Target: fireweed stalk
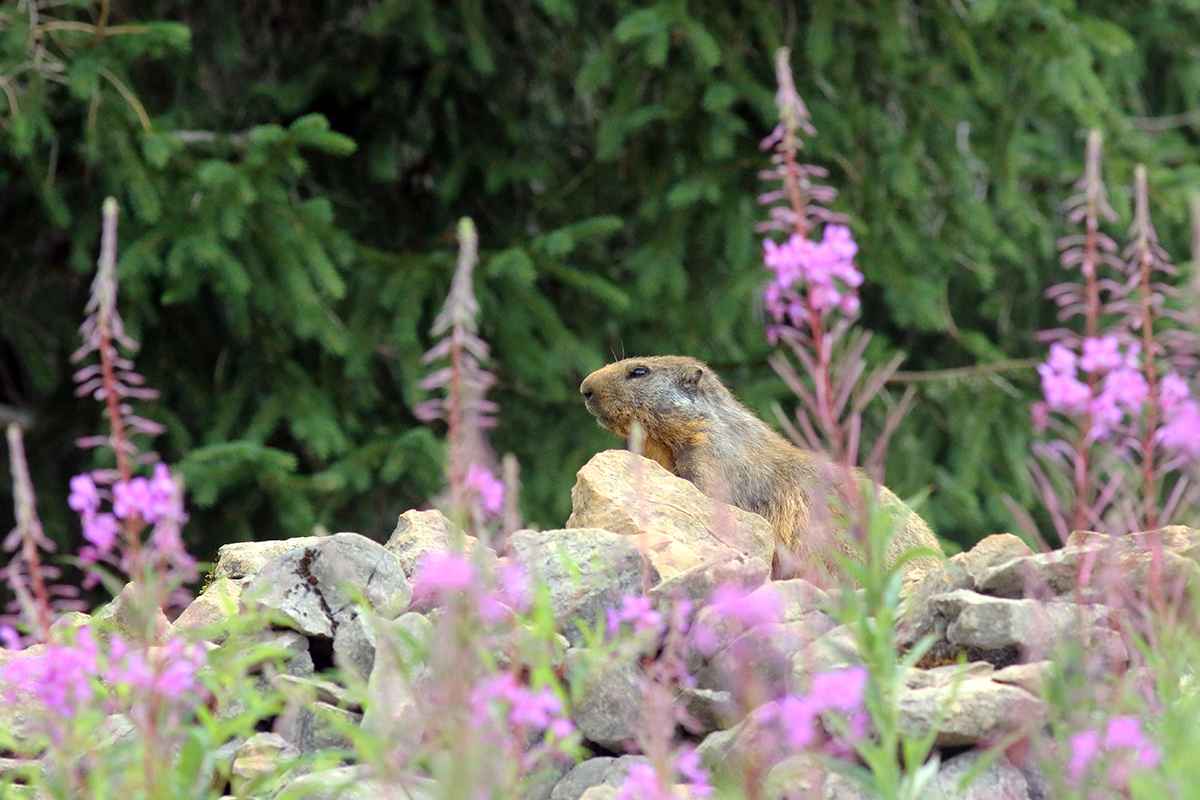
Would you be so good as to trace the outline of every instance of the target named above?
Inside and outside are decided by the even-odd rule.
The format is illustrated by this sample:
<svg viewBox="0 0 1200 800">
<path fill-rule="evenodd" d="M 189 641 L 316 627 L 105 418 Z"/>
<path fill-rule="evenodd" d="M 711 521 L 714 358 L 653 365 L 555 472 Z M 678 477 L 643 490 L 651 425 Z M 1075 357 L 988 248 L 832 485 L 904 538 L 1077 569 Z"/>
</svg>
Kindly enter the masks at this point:
<svg viewBox="0 0 1200 800">
<path fill-rule="evenodd" d="M 1101 221 L 1114 219 L 1100 172 L 1101 136 L 1093 131 L 1088 138 L 1085 173 L 1066 205 L 1069 219 L 1084 226 L 1084 233 L 1063 238 L 1061 262 L 1068 269 L 1079 267 L 1083 283 L 1065 282 L 1050 288 L 1046 294 L 1058 304 L 1060 323 L 1082 315 L 1084 334 L 1063 327 L 1043 332 L 1039 339 L 1050 343 L 1049 359 L 1038 367 L 1044 398 L 1032 407 L 1036 430 L 1051 429 L 1057 437 L 1035 444 L 1031 471 L 1061 541 L 1072 529 L 1120 533 L 1139 528 L 1149 530 L 1176 517 L 1195 490 L 1178 471 L 1200 457 L 1200 411 L 1185 378 L 1195 372 L 1196 334 L 1182 326 L 1186 315 L 1168 306 L 1167 299 L 1179 296 L 1176 289 L 1161 279 L 1178 274 L 1161 247 L 1150 219 L 1144 167 L 1136 168 L 1132 242 L 1121 259 L 1114 241 L 1100 230 Z M 1057 479 L 1059 475 L 1071 476 L 1068 484 Z"/>
<path fill-rule="evenodd" d="M 486 464 L 495 461 L 483 432 L 495 425 L 496 404 L 484 398 L 496 377 L 481 366 L 488 359 L 489 346 L 478 334 L 477 317 L 480 309 L 473 290 L 473 273 L 478 260 L 478 236 L 472 219 L 464 218 L 458 224 L 459 254 L 449 294 L 431 329 L 432 335 L 444 337 L 422 357 L 425 364 L 448 358 L 449 365 L 437 369 L 424 378 L 420 385 L 424 390 L 445 389 L 446 397 L 423 401 L 414 407 L 415 414 L 424 421 L 443 419 L 448 425 L 447 442 L 449 461 L 449 515 L 451 520 L 477 534 L 483 531 L 485 520 L 497 517 L 503 510 L 510 516 L 515 506 L 505 504 L 506 486 Z"/>
<path fill-rule="evenodd" d="M 782 185 L 759 196 L 759 203 L 769 207 L 769 220 L 756 226 L 756 232 L 777 232 L 788 236 L 781 244 L 770 238 L 764 239 L 764 264 L 774 277 L 763 292 L 770 318 L 766 331 L 769 342 L 786 344 L 809 378 L 806 382 L 783 356 L 772 356 L 771 365 L 803 403 L 796 414 L 799 431 L 787 419 L 780 419 L 794 440 L 830 454 L 836 463 L 851 466 L 858 461 L 862 412 L 903 360 L 900 354 L 882 368 L 867 373 L 863 355 L 870 340 L 869 332 L 851 330 L 859 308 L 857 290 L 864 280 L 854 261 L 858 248 L 843 217 L 825 207 L 837 196 L 834 188 L 816 182 L 828 176 L 825 169 L 796 160 L 803 143 L 798 134 L 816 135 L 807 109 L 794 84 L 787 47 L 776 51 L 777 103 L 780 122 L 760 147 L 773 150 L 773 168 L 760 172 L 760 179 Z M 890 436 L 912 399 L 909 392 L 890 413 L 866 464 L 871 470 L 879 470 Z"/>
<path fill-rule="evenodd" d="M 135 469 L 156 459 L 153 453 L 140 454 L 132 436 L 155 435 L 162 427 L 134 414 L 130 401 L 155 397 L 117 347 L 136 350 L 136 343 L 126 335 L 117 309 L 116 251 L 117 203 L 111 197 L 104 202 L 101 254 L 81 333 L 85 344 L 72 356 L 77 362 L 96 351 L 100 362 L 77 371 L 78 392 L 103 403 L 109 434 L 80 439 L 80 448 L 111 447 L 116 467 L 74 476 L 68 503 L 81 517 L 86 545 L 79 555 L 87 578 L 121 586 L 101 569 L 116 568 L 135 580 L 121 596 L 134 621 L 132 639 L 86 625 L 51 637 L 48 621 L 55 612 L 45 581 L 49 569 L 37 556 L 37 548 L 49 549 L 32 510 L 33 497 L 19 432 L 10 429 L 9 438 L 19 518 L 16 538 L 23 544 L 20 572 L 9 569 L 6 576 L 25 606 L 26 642 L 9 626 L 0 629 L 6 647 L 16 650 L 31 641 L 43 642 L 25 652 L 9 655 L 0 676 L 5 704 L 38 708 L 29 723 L 29 742 L 36 750 L 48 746 L 44 757 L 56 767 L 48 784 L 56 796 L 84 796 L 95 775 L 111 769 L 111 783 L 145 796 L 162 796 L 173 750 L 182 744 L 192 712 L 207 693 L 199 679 L 207 660 L 204 648 L 177 637 L 161 638 L 158 623 L 164 606 L 195 574 L 195 563 L 181 545 L 180 527 L 185 520 L 181 487 L 164 464 L 156 463 L 151 478 L 134 475 Z M 122 753 L 135 761 L 102 763 L 95 752 L 101 722 L 116 711 L 125 715 L 137 735 L 124 743 Z M 141 539 L 147 526 L 153 526 L 147 541 Z"/>
</svg>

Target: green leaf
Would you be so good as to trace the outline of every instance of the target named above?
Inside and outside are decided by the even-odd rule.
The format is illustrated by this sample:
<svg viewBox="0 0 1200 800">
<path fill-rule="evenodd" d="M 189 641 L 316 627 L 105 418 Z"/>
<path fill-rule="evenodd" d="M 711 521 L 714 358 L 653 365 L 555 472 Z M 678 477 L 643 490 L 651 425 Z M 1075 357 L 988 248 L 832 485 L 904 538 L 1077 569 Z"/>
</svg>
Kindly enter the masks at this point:
<svg viewBox="0 0 1200 800">
<path fill-rule="evenodd" d="M 626 44 L 664 32 L 670 27 L 673 21 L 672 16 L 663 3 L 632 12 L 620 20 L 613 30 L 613 37 L 618 43 Z"/>
<path fill-rule="evenodd" d="M 721 49 L 717 41 L 707 29 L 699 22 L 692 18 L 688 18 L 684 25 L 689 41 L 698 61 L 708 68 L 713 69 L 721 64 Z"/>
<path fill-rule="evenodd" d="M 505 277 L 527 286 L 532 285 L 538 276 L 533 263 L 525 249 L 521 247 L 511 247 L 493 254 L 486 263 L 486 274 L 490 277 Z"/>
</svg>

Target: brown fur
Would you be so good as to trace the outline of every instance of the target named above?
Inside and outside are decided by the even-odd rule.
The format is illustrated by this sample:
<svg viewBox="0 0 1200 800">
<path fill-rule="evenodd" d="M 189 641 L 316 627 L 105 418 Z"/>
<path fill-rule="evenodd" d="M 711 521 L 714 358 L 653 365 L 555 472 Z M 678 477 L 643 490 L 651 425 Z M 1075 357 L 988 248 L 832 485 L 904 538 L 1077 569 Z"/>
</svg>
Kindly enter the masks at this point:
<svg viewBox="0 0 1200 800">
<path fill-rule="evenodd" d="M 706 494 L 767 518 L 776 537 L 776 573 L 788 576 L 820 565 L 832 569 L 829 547 L 858 559 L 858 550 L 845 537 L 846 522 L 840 510 L 859 508 L 866 474 L 854 469 L 853 479 L 823 456 L 793 446 L 738 402 L 707 365 L 689 357 L 665 356 L 627 359 L 609 365 L 589 375 L 580 386 L 587 408 L 604 427 L 626 438 L 634 421 L 645 431 L 644 454 L 674 474 L 690 481 Z M 877 487 L 879 503 L 898 523 L 887 558 L 889 567 L 908 549 L 920 547 L 940 552 L 940 545 L 927 524 L 886 487 Z M 910 579 L 937 563 L 933 558 L 917 558 L 909 562 Z M 826 546 L 820 541 L 821 530 L 835 533 Z"/>
</svg>

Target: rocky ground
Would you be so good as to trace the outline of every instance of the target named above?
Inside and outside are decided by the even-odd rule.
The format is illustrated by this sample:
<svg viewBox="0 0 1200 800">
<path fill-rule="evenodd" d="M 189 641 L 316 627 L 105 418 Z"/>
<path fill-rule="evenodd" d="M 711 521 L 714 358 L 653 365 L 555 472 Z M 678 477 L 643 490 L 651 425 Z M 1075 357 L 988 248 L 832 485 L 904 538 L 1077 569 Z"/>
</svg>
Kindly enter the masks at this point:
<svg viewBox="0 0 1200 800">
<path fill-rule="evenodd" d="M 683 655 L 696 686 L 680 691 L 696 725 L 690 733 L 706 765 L 717 772 L 734 764 L 759 740 L 755 730 L 777 710 L 767 706 L 738 715 L 731 700 L 738 660 L 751 642 L 758 669 L 776 694 L 805 691 L 814 675 L 859 664 L 853 630 L 834 619 L 830 594 L 803 580 L 771 581 L 772 533 L 764 519 L 711 501 L 654 463 L 618 450 L 598 454 L 581 470 L 573 495 L 574 510 L 564 530 L 515 532 L 501 553 L 479 550 L 497 565 L 515 562 L 546 582 L 562 644 L 559 670 L 568 684 L 579 679 L 570 716 L 593 757 L 563 768 L 528 791 L 528 800 L 607 800 L 639 759 L 634 740 L 647 723 L 639 666 L 626 660 L 606 669 L 574 670 L 572 665 L 587 660 L 585 629 L 630 594 L 647 594 L 658 608 L 690 600 L 692 623 L 708 623 L 712 641 Z M 933 642 L 899 686 L 900 726 L 908 735 L 932 734 L 937 773 L 923 793 L 927 798 L 1046 798 L 1046 781 L 1034 759 L 1022 757 L 1021 738 L 1044 721 L 1043 688 L 1063 641 L 1074 642 L 1085 656 L 1077 667 L 1102 676 L 1126 669 L 1129 651 L 1117 599 L 1179 593 L 1199 578 L 1200 533 L 1178 527 L 1117 538 L 1078 532 L 1062 550 L 1036 555 L 1015 535 L 994 534 L 924 577 L 903 602 L 896 643 L 902 652 L 922 642 Z M 411 582 L 423 558 L 450 546 L 446 520 L 437 511 L 408 511 L 385 545 L 355 533 L 225 546 L 204 593 L 175 622 L 160 621 L 163 639 L 176 629 L 218 630 L 240 601 L 275 612 L 276 626 L 251 634 L 286 650 L 283 673 L 261 678 L 291 683 L 295 700 L 272 721 L 272 729 L 222 748 L 236 775 L 252 775 L 280 757 L 346 744 L 346 725 L 394 736 L 415 709 L 409 682 L 399 680 L 394 656 L 376 652 L 381 626 L 417 639 L 430 633 L 438 599 L 413 596 Z M 810 791 L 831 799 L 866 797 L 853 781 L 793 756 L 763 764 L 764 797 L 782 797 Z M 347 764 L 293 780 L 290 796 L 331 797 L 348 786 L 352 797 L 379 797 L 379 786 L 364 765 Z M 723 627 L 709 607 L 717 587 L 729 585 L 771 599 L 777 615 L 761 624 Z M 367 684 L 364 704 L 325 675 L 352 673 Z M 32 709 L 15 707 L 0 722 L 18 733 Z M 120 597 L 102 612 L 120 622 Z M 958 784 L 972 769 L 975 775 L 965 789 Z M 214 648 L 229 641 L 213 634 Z"/>
</svg>

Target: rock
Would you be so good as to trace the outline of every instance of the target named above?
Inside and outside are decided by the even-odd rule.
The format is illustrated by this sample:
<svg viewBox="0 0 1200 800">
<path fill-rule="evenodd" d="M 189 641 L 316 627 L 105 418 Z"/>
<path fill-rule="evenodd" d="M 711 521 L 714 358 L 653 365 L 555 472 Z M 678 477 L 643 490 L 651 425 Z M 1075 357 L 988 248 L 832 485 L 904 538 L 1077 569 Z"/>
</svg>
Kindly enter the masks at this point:
<svg viewBox="0 0 1200 800">
<path fill-rule="evenodd" d="M 726 690 L 748 686 L 753 680 L 765 697 L 779 696 L 786 688 L 785 684 L 792 676 L 794 658 L 832 628 L 832 621 L 820 611 L 813 611 L 807 618 L 790 622 L 759 625 L 742 634 L 708 661 L 707 665 L 696 672 L 697 684 L 703 688 Z"/>
<path fill-rule="evenodd" d="M 618 758 L 598 756 L 586 760 L 577 765 L 566 774 L 555 787 L 550 796 L 550 800 L 578 800 L 585 796 L 611 798 L 629 774 L 630 767 L 636 763 L 649 763 L 645 756 L 622 756 Z"/>
<path fill-rule="evenodd" d="M 592 628 L 604 624 L 606 608 L 620 606 L 625 595 L 642 593 L 659 580 L 644 553 L 629 539 L 607 531 L 583 528 L 570 530 L 542 531 L 521 530 L 510 535 L 508 544 L 512 559 L 522 565 L 530 575 L 547 583 L 555 618 L 562 632 L 574 646 L 583 645 L 584 637 L 579 625 L 583 623 Z"/>
<path fill-rule="evenodd" d="M 609 771 L 617 759 L 612 757 L 601 756 L 588 759 L 581 762 L 568 772 L 555 786 L 550 795 L 550 800 L 578 800 L 590 787 L 603 785 Z"/>
<path fill-rule="evenodd" d="M 599 528 L 630 537 L 647 551 L 664 580 L 699 565 L 729 560 L 736 554 L 770 563 L 774 554 L 774 534 L 764 518 L 712 500 L 702 493 L 690 481 L 676 477 L 655 462 L 625 451 L 611 450 L 598 453 L 578 472 L 576 485 L 572 490 L 573 513 L 566 523 L 566 528 Z"/>
<path fill-rule="evenodd" d="M 579 800 L 615 800 L 618 792 L 618 788 L 610 786 L 603 785 L 589 788 L 585 791 Z"/>
<path fill-rule="evenodd" d="M 419 725 L 420 709 L 416 694 L 426 672 L 422 661 L 433 632 L 433 625 L 425 616 L 410 612 L 393 621 L 369 616 L 365 621 L 372 625 L 377 645 L 372 671 L 367 683 L 367 700 L 361 727 L 363 732 L 379 741 L 387 741 L 396 746 L 406 743 L 414 746 L 421 736 Z"/>
<path fill-rule="evenodd" d="M 1018 537 L 1006 533 L 987 536 L 968 551 L 951 556 L 941 566 L 926 573 L 914 591 L 907 599 L 899 627 L 899 642 L 902 649 L 910 649 L 921 639 L 931 633 L 944 636 L 944 625 L 939 630 L 937 617 L 930 613 L 929 603 L 934 597 L 961 589 L 975 590 L 979 575 L 997 565 L 1032 554 L 1030 548 Z M 922 665 L 954 660 L 956 656 L 951 649 L 940 648 L 935 644 L 934 649 L 922 661 Z"/>
<path fill-rule="evenodd" d="M 930 606 L 949 621 L 945 633 L 946 640 L 955 645 L 991 650 L 1016 647 L 1043 653 L 1055 643 L 1073 638 L 1080 640 L 1095 639 L 1089 632 L 1107 619 L 1109 611 L 1105 607 L 1059 602 L 1047 603 L 1030 599 L 1013 599 L 982 596 L 966 590 L 958 590 L 932 598 Z"/>
<path fill-rule="evenodd" d="M 279 614 L 294 629 L 310 636 L 333 639 L 339 625 L 349 622 L 358 611 L 360 598 L 370 609 L 386 617 L 393 618 L 402 612 L 411 598 L 411 589 L 397 559 L 376 542 L 354 533 L 340 533 L 327 537 L 322 537 L 314 544 L 291 549 L 267 563 L 245 588 L 244 597 L 262 608 Z"/>
<path fill-rule="evenodd" d="M 1044 693 L 1047 683 L 1054 674 L 1055 666 L 1052 661 L 1038 661 L 1032 663 L 1012 665 L 997 671 L 992 675 L 992 680 L 998 683 L 1008 684 L 1017 686 L 1040 698 Z"/>
<path fill-rule="evenodd" d="M 985 569 L 977 578 L 975 589 L 981 593 L 999 597 L 1014 598 L 1041 595 L 1064 595 L 1075 591 L 1079 586 L 1080 570 L 1086 558 L 1097 556 L 1103 548 L 1099 545 L 1089 545 L 1085 547 L 1075 547 L 1013 559 L 1002 564 Z"/>
<path fill-rule="evenodd" d="M 164 644 L 175 635 L 174 628 L 152 596 L 139 590 L 135 583 L 129 582 L 114 599 L 96 611 L 92 616 L 92 620 L 101 624 L 95 630 L 103 636 L 110 631 L 129 641 L 145 642 L 158 645 Z"/>
<path fill-rule="evenodd" d="M 953 664 L 927 669 L 910 668 L 905 672 L 904 683 L 908 688 L 915 689 L 950 686 L 968 680 L 991 678 L 996 670 L 991 663 L 984 661 L 978 661 L 965 664 Z"/>
<path fill-rule="evenodd" d="M 345 673 L 351 672 L 364 681 L 369 678 L 374 664 L 376 643 L 374 626 L 365 620 L 365 611 L 354 615 L 349 621 L 339 626 L 333 640 L 334 663 Z"/>
<path fill-rule="evenodd" d="M 1200 543 L 1200 531 L 1185 526 L 1175 525 L 1149 531 L 1136 532 L 1116 536 L 1087 531 L 1075 531 L 1070 534 L 1065 546 L 1069 548 L 1091 546 L 1098 546 L 1107 550 L 1115 549 L 1123 555 L 1127 553 L 1147 554 L 1154 548 L 1162 548 L 1169 552 L 1182 553 Z"/>
<path fill-rule="evenodd" d="M 292 539 L 257 542 L 244 542 L 225 544 L 218 549 L 218 558 L 211 575 L 213 582 L 223 577 L 235 580 L 247 580 L 258 574 L 267 562 L 296 548 L 316 545 L 323 537 L 297 537 Z"/>
<path fill-rule="evenodd" d="M 624 751 L 646 727 L 646 700 L 641 685 L 647 680 L 634 660 L 598 661 L 589 651 L 573 650 L 567 653 L 565 664 L 566 680 L 578 698 L 571 710 L 571 718 L 583 738 L 609 751 L 618 752 Z"/>
<path fill-rule="evenodd" d="M 370 767 L 366 765 L 352 765 L 317 771 L 281 781 L 278 788 L 270 797 L 291 800 L 379 800 L 383 798 L 403 798 L 407 800 L 432 800 L 443 795 L 431 779 L 410 775 L 394 783 L 387 783 L 374 776 Z"/>
<path fill-rule="evenodd" d="M 660 609 L 680 600 L 688 600 L 696 609 L 709 602 L 717 589 L 723 586 L 732 586 L 748 592 L 764 585 L 770 578 L 771 568 L 769 563 L 757 558 L 749 559 L 739 554 L 722 561 L 701 564 L 674 575 L 651 589 L 649 594 L 655 606 Z"/>
<path fill-rule="evenodd" d="M 922 796 L 934 798 L 954 798 L 958 800 L 1031 800 L 1025 777 L 1002 754 L 996 756 L 965 785 L 961 785 L 964 778 L 978 767 L 979 760 L 991 757 L 975 750 L 954 757 L 942 763 L 935 777 L 922 791 Z"/>
<path fill-rule="evenodd" d="M 231 578 L 223 577 L 214 580 L 197 598 L 193 600 L 174 622 L 176 629 L 192 631 L 208 631 L 207 638 L 211 641 L 220 641 L 227 634 L 220 628 L 239 611 L 240 597 L 244 583 Z"/>
<path fill-rule="evenodd" d="M 436 552 L 444 553 L 452 550 L 451 533 L 452 527 L 450 521 L 438 510 L 409 510 L 400 515 L 396 527 L 383 547 L 398 558 L 406 576 L 412 579 L 417 571 L 421 562 L 429 553 Z M 454 549 L 466 553 L 474 552 L 480 542 L 474 537 L 460 533 Z"/>
<path fill-rule="evenodd" d="M 821 798 L 825 800 L 872 800 L 874 796 L 853 779 L 831 771 L 810 753 L 799 753 L 786 758 L 768 771 L 763 782 L 763 797 L 778 800 L 785 798 Z"/>
<path fill-rule="evenodd" d="M 769 768 L 784 758 L 776 720 L 779 714 L 779 704 L 773 701 L 756 708 L 737 724 L 726 730 L 717 731 L 706 736 L 696 749 L 701 761 L 717 780 L 728 779 L 736 781 L 739 775 L 747 774 L 747 762 L 753 760 L 758 774 L 764 774 Z"/>
<path fill-rule="evenodd" d="M 1024 730 L 1042 718 L 1044 707 L 1040 700 L 1022 689 L 988 680 L 972 679 L 961 683 L 917 689 L 904 689 L 899 696 L 900 728 L 907 735 L 917 737 L 925 735 L 936 725 L 938 731 L 934 744 L 938 747 L 956 747 L 976 744 L 982 740 L 995 741 L 1016 731 Z"/>
<path fill-rule="evenodd" d="M 791 686 L 793 690 L 808 684 L 812 675 L 844 668 L 861 663 L 854 632 L 849 626 L 842 625 L 819 637 L 794 656 L 792 660 Z"/>
<path fill-rule="evenodd" d="M 310 697 L 300 701 L 290 698 L 283 712 L 276 717 L 273 731 L 295 746 L 303 754 L 311 754 L 327 748 L 353 749 L 354 743 L 346 732 L 347 728 L 357 727 L 361 722 L 363 715 Z"/>
<path fill-rule="evenodd" d="M 299 757 L 300 751 L 285 738 L 275 733 L 257 733 L 244 742 L 234 753 L 230 777 L 230 788 L 239 797 L 261 788 L 255 782 L 273 775 L 290 762 Z"/>
<path fill-rule="evenodd" d="M 680 694 L 680 699 L 691 722 L 686 726 L 693 735 L 704 736 L 722 728 L 732 716 L 734 710 L 732 693 L 725 691 L 719 691 L 697 688 L 684 688 Z"/>
<path fill-rule="evenodd" d="M 520 800 L 550 800 L 553 790 L 574 765 L 572 761 L 561 758 L 547 759 L 549 763 L 527 777 L 520 795 Z"/>
</svg>

